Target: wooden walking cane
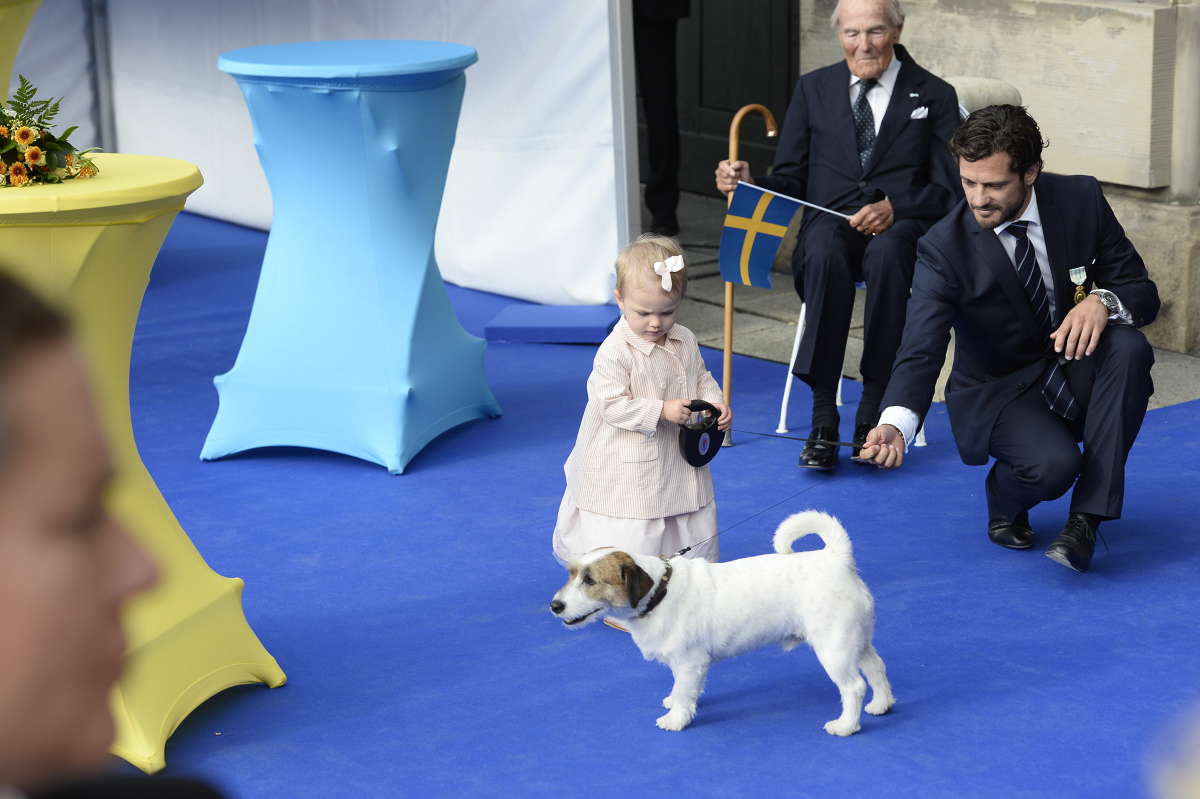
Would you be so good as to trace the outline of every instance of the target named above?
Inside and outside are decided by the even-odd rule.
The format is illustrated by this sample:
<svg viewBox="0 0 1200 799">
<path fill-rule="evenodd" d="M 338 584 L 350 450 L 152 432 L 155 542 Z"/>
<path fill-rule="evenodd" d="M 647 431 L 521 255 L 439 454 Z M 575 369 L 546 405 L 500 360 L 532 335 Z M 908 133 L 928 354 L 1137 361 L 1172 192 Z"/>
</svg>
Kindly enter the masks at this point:
<svg viewBox="0 0 1200 799">
<path fill-rule="evenodd" d="M 731 395 L 733 326 L 734 283 L 725 282 L 724 322 L 723 399 L 726 407 L 730 407 Z M 778 134 L 776 122 L 770 110 L 761 104 L 748 104 L 738 110 L 731 121 L 729 137 L 729 160 L 732 164 L 738 160 L 739 127 L 744 117 L 750 113 L 757 112 L 763 116 L 767 130 L 766 135 L 772 138 Z M 726 433 L 722 446 L 732 446 L 732 430 Z M 727 198 L 727 208 L 732 199 L 732 191 Z"/>
</svg>

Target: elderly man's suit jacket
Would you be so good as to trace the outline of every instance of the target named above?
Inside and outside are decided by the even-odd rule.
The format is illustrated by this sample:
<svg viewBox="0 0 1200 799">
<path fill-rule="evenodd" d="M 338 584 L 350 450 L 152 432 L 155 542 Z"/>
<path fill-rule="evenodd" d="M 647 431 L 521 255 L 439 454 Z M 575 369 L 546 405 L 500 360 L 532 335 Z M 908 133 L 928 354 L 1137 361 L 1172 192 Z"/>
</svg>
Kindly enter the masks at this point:
<svg viewBox="0 0 1200 799">
<path fill-rule="evenodd" d="M 994 231 L 982 229 L 964 200 L 928 231 L 918 244 L 918 257 L 902 342 L 883 405 L 908 407 L 923 418 L 930 405 L 934 385 L 944 360 L 951 326 L 955 332 L 954 364 L 946 389 L 946 401 L 960 455 L 967 464 L 986 464 L 989 440 L 996 417 L 1011 400 L 1039 380 L 1049 358 L 1056 357 L 1049 336 L 1039 328 L 1013 264 Z M 1095 179 L 1087 176 L 1061 176 L 1043 173 L 1034 185 L 1052 273 L 1057 325 L 1073 306 L 1074 287 L 1068 276 L 1071 267 L 1087 266 L 1086 289 L 1105 288 L 1117 295 L 1139 327 L 1154 320 L 1161 302 L 1142 260 L 1115 217 Z M 1077 395 L 1090 390 L 1090 383 L 1075 380 L 1075 373 L 1088 368 L 1090 358 L 1067 364 L 1067 375 Z"/>
<path fill-rule="evenodd" d="M 890 199 L 896 219 L 923 219 L 934 221 L 942 217 L 962 194 L 956 165 L 946 146 L 959 121 L 958 102 L 954 88 L 918 65 L 901 45 L 895 45 L 901 66 L 871 157 L 864 169 L 860 162 L 850 101 L 850 72 L 845 60 L 806 74 L 799 79 L 785 117 L 772 175 L 754 178 L 763 187 L 841 211 L 852 212 L 885 196 Z"/>
</svg>

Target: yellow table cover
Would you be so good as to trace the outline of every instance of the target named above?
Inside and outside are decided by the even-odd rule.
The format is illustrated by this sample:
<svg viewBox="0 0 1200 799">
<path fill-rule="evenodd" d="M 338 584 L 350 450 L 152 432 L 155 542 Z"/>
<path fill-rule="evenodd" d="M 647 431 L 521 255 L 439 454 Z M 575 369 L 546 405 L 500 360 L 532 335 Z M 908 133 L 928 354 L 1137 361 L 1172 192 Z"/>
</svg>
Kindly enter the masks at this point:
<svg viewBox="0 0 1200 799">
<path fill-rule="evenodd" d="M 191 710 L 217 692 L 234 685 L 262 682 L 274 687 L 283 684 L 286 676 L 246 623 L 241 602 L 243 581 L 214 573 L 186 535 L 140 459 L 132 430 L 128 385 L 131 348 L 136 321 L 153 262 L 172 223 L 188 195 L 203 183 L 198 169 L 190 163 L 170 158 L 102 153 L 95 158 L 100 176 L 56 185 L 0 188 L 0 267 L 22 276 L 46 297 L 69 309 L 88 362 L 119 475 L 109 496 L 114 511 L 155 556 L 161 570 L 160 586 L 134 601 L 125 614 L 130 647 L 127 669 L 112 698 L 119 731 L 112 751 L 147 772 L 163 768 L 165 741 Z"/>
</svg>

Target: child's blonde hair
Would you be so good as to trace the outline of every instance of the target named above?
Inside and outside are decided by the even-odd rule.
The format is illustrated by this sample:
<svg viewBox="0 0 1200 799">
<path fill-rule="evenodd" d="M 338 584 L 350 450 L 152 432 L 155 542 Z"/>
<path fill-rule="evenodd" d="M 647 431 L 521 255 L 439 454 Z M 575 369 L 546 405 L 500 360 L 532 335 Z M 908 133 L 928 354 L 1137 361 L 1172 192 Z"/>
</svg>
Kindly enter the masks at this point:
<svg viewBox="0 0 1200 799">
<path fill-rule="evenodd" d="M 675 239 L 653 234 L 643 234 L 621 250 L 616 260 L 616 291 L 623 291 L 626 286 L 632 283 L 640 285 L 660 285 L 661 277 L 654 272 L 654 264 L 673 256 L 682 255 L 682 251 Z M 687 284 L 687 269 L 686 264 L 681 270 L 671 273 L 672 285 L 670 295 L 682 297 Z"/>
</svg>

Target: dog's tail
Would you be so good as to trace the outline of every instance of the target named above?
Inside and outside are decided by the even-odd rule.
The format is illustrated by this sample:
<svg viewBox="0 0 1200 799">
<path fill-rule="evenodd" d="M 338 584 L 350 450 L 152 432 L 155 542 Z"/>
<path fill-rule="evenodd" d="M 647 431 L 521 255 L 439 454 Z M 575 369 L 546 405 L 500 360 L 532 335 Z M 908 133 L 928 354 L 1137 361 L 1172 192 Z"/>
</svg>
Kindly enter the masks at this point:
<svg viewBox="0 0 1200 799">
<path fill-rule="evenodd" d="M 774 535 L 773 544 L 776 552 L 782 554 L 792 553 L 792 543 L 807 535 L 816 534 L 823 540 L 826 552 L 846 561 L 850 566 L 854 563 L 852 547 L 849 537 L 844 528 L 837 519 L 826 513 L 813 510 L 808 510 L 791 515 L 780 524 Z"/>
</svg>

